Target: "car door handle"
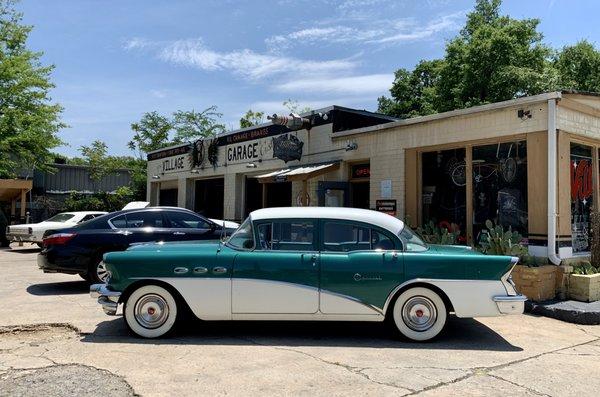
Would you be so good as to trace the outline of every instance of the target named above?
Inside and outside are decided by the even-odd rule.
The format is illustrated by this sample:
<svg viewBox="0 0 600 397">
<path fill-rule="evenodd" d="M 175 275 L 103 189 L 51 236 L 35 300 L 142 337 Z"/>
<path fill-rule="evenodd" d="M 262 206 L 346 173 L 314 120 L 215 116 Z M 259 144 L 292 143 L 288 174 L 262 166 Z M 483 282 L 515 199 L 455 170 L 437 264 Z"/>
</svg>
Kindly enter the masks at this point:
<svg viewBox="0 0 600 397">
<path fill-rule="evenodd" d="M 188 273 L 189 269 L 185 267 L 177 267 L 172 271 L 176 274 L 184 274 Z"/>
<path fill-rule="evenodd" d="M 184 235 L 187 233 L 183 232 L 175 231 L 177 232 L 173 232 L 173 235 Z"/>
<path fill-rule="evenodd" d="M 218 274 L 223 274 L 227 272 L 227 268 L 223 267 L 215 267 L 212 269 L 213 273 Z"/>
<path fill-rule="evenodd" d="M 193 269 L 193 272 L 196 274 L 204 274 L 208 272 L 208 269 L 205 267 L 197 267 Z"/>
</svg>

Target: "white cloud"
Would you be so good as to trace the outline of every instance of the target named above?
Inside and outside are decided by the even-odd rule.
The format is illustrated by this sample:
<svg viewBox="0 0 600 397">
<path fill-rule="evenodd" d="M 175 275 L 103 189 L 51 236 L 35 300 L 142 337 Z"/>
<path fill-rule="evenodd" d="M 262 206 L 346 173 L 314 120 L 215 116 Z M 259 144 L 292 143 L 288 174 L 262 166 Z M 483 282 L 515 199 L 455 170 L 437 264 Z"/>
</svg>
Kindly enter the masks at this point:
<svg viewBox="0 0 600 397">
<path fill-rule="evenodd" d="M 236 50 L 228 52 L 220 52 L 207 48 L 201 39 L 178 40 L 165 46 L 160 50 L 159 58 L 165 61 L 209 71 L 222 70 L 228 70 L 235 74 L 251 80 L 256 80 L 276 75 L 289 74 L 295 74 L 299 76 L 317 76 L 350 71 L 358 65 L 357 61 L 351 58 L 327 60 L 306 60 L 292 57 L 258 53 L 249 49 Z"/>
<path fill-rule="evenodd" d="M 295 45 L 313 45 L 320 42 L 324 45 L 344 43 L 352 43 L 356 45 L 409 42 L 427 39 L 432 37 L 439 33 L 458 30 L 465 15 L 464 10 L 432 19 L 424 24 L 417 21 L 413 18 L 384 19 L 378 18 L 367 20 L 360 24 L 355 23 L 353 27 L 337 24 L 324 26 L 319 21 L 317 26 L 294 31 L 283 35 L 276 35 L 268 38 L 264 41 L 272 51 L 284 50 Z"/>
<path fill-rule="evenodd" d="M 274 89 L 283 92 L 337 93 L 340 94 L 378 94 L 385 93 L 392 85 L 394 78 L 394 74 L 373 74 L 366 75 L 343 77 L 334 77 L 291 80 L 275 86 Z"/>
<path fill-rule="evenodd" d="M 136 50 L 145 49 L 149 47 L 152 47 L 156 45 L 156 43 L 143 38 L 135 37 L 130 39 L 124 40 L 122 47 L 126 50 Z"/>
</svg>

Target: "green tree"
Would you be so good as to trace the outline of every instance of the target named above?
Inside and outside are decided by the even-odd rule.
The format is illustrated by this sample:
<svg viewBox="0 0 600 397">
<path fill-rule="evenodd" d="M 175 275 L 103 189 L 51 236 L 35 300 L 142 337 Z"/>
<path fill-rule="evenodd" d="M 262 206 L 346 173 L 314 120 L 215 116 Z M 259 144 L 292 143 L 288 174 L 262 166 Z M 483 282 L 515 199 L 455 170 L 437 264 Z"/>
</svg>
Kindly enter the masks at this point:
<svg viewBox="0 0 600 397">
<path fill-rule="evenodd" d="M 240 120 L 240 128 L 244 128 L 251 127 L 257 125 L 258 125 L 264 122 L 264 112 L 255 112 L 251 110 L 248 110 L 245 114 Z"/>
<path fill-rule="evenodd" d="M 151 151 L 159 149 L 168 146 L 173 143 L 170 139 L 170 134 L 173 129 L 173 125 L 170 119 L 161 115 L 155 111 L 144 113 L 140 121 L 131 124 L 131 128 L 135 133 L 132 139 L 128 144 L 128 147 L 137 154 L 140 159 L 144 159 L 146 154 Z"/>
<path fill-rule="evenodd" d="M 212 137 L 225 131 L 225 126 L 217 121 L 223 116 L 217 110 L 217 106 L 211 106 L 199 112 L 193 110 L 189 111 L 178 111 L 173 114 L 173 125 L 175 129 L 175 143 L 190 142 L 202 138 Z"/>
<path fill-rule="evenodd" d="M 296 100 L 290 99 L 286 99 L 288 100 L 283 101 L 283 106 L 287 108 L 290 112 L 290 113 L 301 114 L 309 112 L 313 109 L 307 106 L 301 107 L 298 101 Z"/>
<path fill-rule="evenodd" d="M 574 45 L 564 47 L 557 55 L 555 59 L 555 66 L 560 77 L 560 87 L 564 89 L 570 89 L 594 92 L 600 92 L 600 53 L 589 41 L 583 40 Z"/>
<path fill-rule="evenodd" d="M 25 44 L 33 26 L 22 25 L 22 14 L 15 10 L 16 0 L 0 0 L 0 177 L 14 177 L 20 169 L 35 167 L 49 171 L 50 167 L 46 165 L 52 157 L 50 150 L 62 143 L 58 137 L 58 131 L 67 126 L 60 121 L 61 107 L 51 102 L 50 91 L 54 86 L 49 79 L 54 66 L 43 66 L 40 61 L 42 53 L 29 50 Z"/>
<path fill-rule="evenodd" d="M 94 140 L 90 146 L 81 146 L 79 150 L 82 156 L 82 159 L 85 165 L 89 167 L 90 178 L 96 183 L 102 180 L 106 176 L 112 173 L 118 168 L 116 163 L 113 158 L 109 157 L 107 154 L 107 144 L 100 140 Z"/>
<path fill-rule="evenodd" d="M 400 117 L 409 117 L 511 99 L 516 97 L 536 94 L 557 88 L 558 74 L 551 61 L 552 50 L 542 42 L 543 35 L 537 31 L 539 19 L 516 19 L 499 15 L 501 0 L 477 0 L 474 10 L 468 14 L 466 24 L 459 34 L 447 44 L 444 58 L 440 60 L 423 61 L 411 72 L 401 69 L 396 74 L 396 78 L 391 90 L 391 98 L 379 98 L 379 111 Z"/>
</svg>

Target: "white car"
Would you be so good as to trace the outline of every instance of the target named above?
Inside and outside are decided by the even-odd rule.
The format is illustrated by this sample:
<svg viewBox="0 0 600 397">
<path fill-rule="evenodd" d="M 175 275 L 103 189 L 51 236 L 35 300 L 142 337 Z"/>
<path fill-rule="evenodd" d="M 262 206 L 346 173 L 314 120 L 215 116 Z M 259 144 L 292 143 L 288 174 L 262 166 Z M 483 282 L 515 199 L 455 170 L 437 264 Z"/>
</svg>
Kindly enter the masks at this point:
<svg viewBox="0 0 600 397">
<path fill-rule="evenodd" d="M 41 246 L 44 234 L 47 230 L 67 228 L 105 214 L 108 212 L 96 211 L 78 211 L 76 212 L 68 212 L 60 213 L 40 223 L 29 224 L 11 225 L 7 227 L 6 232 L 7 239 L 11 242 L 30 242 L 35 243 Z"/>
</svg>

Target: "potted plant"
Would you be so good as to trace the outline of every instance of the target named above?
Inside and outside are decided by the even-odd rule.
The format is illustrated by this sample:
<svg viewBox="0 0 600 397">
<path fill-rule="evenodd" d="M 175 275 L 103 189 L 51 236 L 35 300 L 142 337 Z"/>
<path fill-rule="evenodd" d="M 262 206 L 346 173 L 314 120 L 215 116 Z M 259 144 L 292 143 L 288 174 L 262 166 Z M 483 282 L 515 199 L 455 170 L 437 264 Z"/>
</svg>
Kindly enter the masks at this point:
<svg viewBox="0 0 600 397">
<path fill-rule="evenodd" d="M 573 265 L 573 270 L 571 274 L 569 274 L 569 298 L 580 301 L 589 302 L 600 300 L 600 269 L 596 268 L 588 261 L 582 261 Z"/>
<path fill-rule="evenodd" d="M 460 231 L 458 225 L 454 224 L 440 225 L 435 224 L 433 221 L 430 221 L 423 226 L 417 228 L 416 232 L 422 237 L 424 241 L 430 244 L 451 245 L 455 245 L 460 244 Z"/>
<path fill-rule="evenodd" d="M 494 225 L 492 221 L 486 221 L 487 232 L 483 237 L 481 243 L 481 249 L 483 253 L 494 255 L 508 255 L 520 257 L 519 263 L 515 266 L 511 275 L 514 283 L 518 292 L 526 296 L 533 301 L 544 301 L 554 298 L 556 294 L 556 266 L 548 264 L 546 258 L 529 257 L 527 247 L 522 244 L 523 237 L 518 232 L 514 231 L 509 227 L 506 231 L 501 225 Z"/>
</svg>

